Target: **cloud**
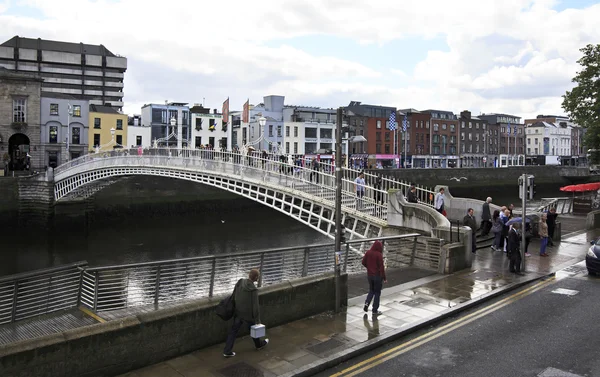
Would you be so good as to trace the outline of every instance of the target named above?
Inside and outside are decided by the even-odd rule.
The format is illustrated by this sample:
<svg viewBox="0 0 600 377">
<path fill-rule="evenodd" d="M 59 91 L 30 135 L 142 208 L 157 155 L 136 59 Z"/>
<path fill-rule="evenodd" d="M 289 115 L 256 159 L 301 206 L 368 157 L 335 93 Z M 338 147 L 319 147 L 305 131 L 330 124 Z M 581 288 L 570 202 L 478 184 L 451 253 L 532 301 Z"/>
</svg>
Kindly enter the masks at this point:
<svg viewBox="0 0 600 377">
<path fill-rule="evenodd" d="M 168 99 L 201 103 L 203 97 L 211 107 L 218 107 L 229 96 L 234 109 L 249 97 L 253 103 L 261 102 L 263 94 L 283 94 L 288 103 L 336 107 L 354 100 L 400 107 L 441 108 L 458 112 L 465 109 L 514 113 L 526 116 L 539 113 L 560 113 L 560 95 L 572 86 L 570 79 L 577 70 L 578 49 L 588 43 L 597 43 L 600 37 L 597 21 L 600 17 L 600 5 L 558 12 L 552 9 L 557 3 L 551 0 L 508 0 L 483 6 L 481 1 L 467 0 L 456 2 L 425 0 L 407 6 L 396 0 L 377 0 L 362 3 L 349 0 L 325 0 L 310 2 L 298 0 L 264 0 L 260 2 L 229 0 L 202 2 L 172 0 L 166 4 L 157 1 L 119 0 L 21 0 L 18 8 L 29 7 L 44 15 L 42 19 L 5 13 L 14 3 L 0 2 L 0 37 L 7 39 L 14 35 L 99 44 L 103 44 L 112 51 L 128 57 L 125 90 L 126 111 L 139 113 L 139 104 Z M 390 41 L 424 41 L 436 37 L 444 37 L 448 47 L 445 51 L 432 50 L 427 52 L 425 58 L 411 66 L 387 66 L 367 59 L 360 62 L 326 53 L 316 56 L 286 41 L 297 36 L 333 36 L 385 47 Z M 394 57 L 400 61 L 412 51 L 406 49 Z M 285 41 L 275 46 L 267 43 L 274 40 Z"/>
</svg>

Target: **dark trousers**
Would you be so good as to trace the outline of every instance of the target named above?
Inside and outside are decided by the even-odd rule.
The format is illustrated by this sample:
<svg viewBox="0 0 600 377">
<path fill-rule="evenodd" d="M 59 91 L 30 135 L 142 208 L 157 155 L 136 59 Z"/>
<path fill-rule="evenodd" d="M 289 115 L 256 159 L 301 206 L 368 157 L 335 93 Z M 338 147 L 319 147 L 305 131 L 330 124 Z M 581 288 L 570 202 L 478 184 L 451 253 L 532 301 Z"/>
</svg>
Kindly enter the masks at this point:
<svg viewBox="0 0 600 377">
<path fill-rule="evenodd" d="M 548 230 L 548 244 L 549 246 L 553 246 L 553 239 L 555 231 L 555 227 L 554 226 L 550 227 L 549 225 Z"/>
<path fill-rule="evenodd" d="M 472 236 L 472 253 L 476 253 L 477 246 L 476 245 L 476 236 L 475 231 L 473 231 Z"/>
<path fill-rule="evenodd" d="M 369 292 L 366 299 L 365 305 L 368 307 L 373 299 L 373 304 L 372 311 L 377 313 L 379 306 L 382 287 L 382 277 L 378 276 L 368 276 L 369 288 Z"/>
<path fill-rule="evenodd" d="M 233 323 L 226 340 L 226 344 L 223 353 L 228 354 L 232 352 L 235 340 L 240 329 L 244 326 L 247 328 L 249 328 L 255 324 L 255 323 L 251 321 L 247 321 L 237 317 L 234 317 Z M 256 348 L 260 347 L 262 345 L 260 339 L 252 338 L 253 341 Z"/>
<path fill-rule="evenodd" d="M 521 263 L 521 256 L 519 251 L 515 251 L 510 253 L 509 270 L 511 272 L 513 272 L 520 273 Z"/>
<path fill-rule="evenodd" d="M 482 231 L 480 235 L 484 236 L 488 235 L 491 229 L 492 225 L 491 221 L 486 220 L 482 220 L 481 223 L 480 227 Z"/>
</svg>

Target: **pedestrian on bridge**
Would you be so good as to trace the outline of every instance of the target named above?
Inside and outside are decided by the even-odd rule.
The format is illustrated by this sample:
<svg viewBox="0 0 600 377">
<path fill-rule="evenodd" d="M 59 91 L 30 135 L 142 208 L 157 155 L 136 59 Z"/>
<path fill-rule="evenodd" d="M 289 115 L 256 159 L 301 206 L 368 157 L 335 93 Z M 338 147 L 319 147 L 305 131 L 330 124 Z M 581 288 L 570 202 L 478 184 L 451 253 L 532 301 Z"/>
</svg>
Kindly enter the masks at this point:
<svg viewBox="0 0 600 377">
<path fill-rule="evenodd" d="M 367 269 L 367 276 L 369 284 L 369 292 L 366 299 L 364 307 L 364 311 L 367 313 L 372 300 L 373 300 L 372 312 L 374 317 L 383 313 L 378 310 L 379 306 L 381 293 L 383 283 L 387 283 L 385 268 L 383 261 L 383 244 L 379 241 L 375 241 L 369 250 L 365 254 L 362 259 L 362 263 Z"/>
<path fill-rule="evenodd" d="M 469 208 L 466 215 L 463 220 L 463 225 L 470 227 L 472 231 L 471 244 L 472 242 L 472 253 L 476 253 L 476 240 L 477 222 L 474 216 L 474 212 L 473 208 Z"/>
<path fill-rule="evenodd" d="M 435 208 L 439 213 L 444 214 L 444 205 L 445 197 L 444 192 L 445 194 L 445 188 L 441 187 L 435 197 Z"/>
<path fill-rule="evenodd" d="M 242 326 L 249 328 L 254 325 L 260 323 L 260 312 L 258 296 L 258 288 L 255 286 L 259 279 L 260 273 L 257 269 L 252 269 L 249 273 L 248 279 L 240 279 L 237 283 L 234 292 L 234 297 L 235 309 L 233 323 L 227 338 L 225 347 L 222 355 L 227 358 L 235 356 L 233 349 L 234 343 L 238 333 Z M 252 338 L 256 349 L 259 350 L 263 348 L 269 343 L 268 339 L 261 340 L 258 338 Z"/>
<path fill-rule="evenodd" d="M 485 202 L 482 207 L 482 219 L 480 227 L 482 231 L 481 235 L 486 237 L 489 233 L 492 227 L 492 218 L 490 208 L 490 203 L 492 202 L 492 198 L 491 197 L 487 197 Z"/>
<path fill-rule="evenodd" d="M 365 185 L 366 185 L 363 172 L 361 172 L 354 182 L 355 189 L 357 200 L 357 204 L 356 208 L 359 210 L 363 209 L 362 208 L 362 203 L 365 192 Z"/>
</svg>

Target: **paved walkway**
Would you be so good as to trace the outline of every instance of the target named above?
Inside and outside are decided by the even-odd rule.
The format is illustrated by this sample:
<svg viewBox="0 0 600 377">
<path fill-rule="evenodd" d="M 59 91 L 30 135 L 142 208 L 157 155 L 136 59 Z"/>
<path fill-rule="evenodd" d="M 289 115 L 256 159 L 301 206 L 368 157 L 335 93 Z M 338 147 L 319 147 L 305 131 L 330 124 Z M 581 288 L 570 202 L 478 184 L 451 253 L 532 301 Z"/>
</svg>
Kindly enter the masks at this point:
<svg viewBox="0 0 600 377">
<path fill-rule="evenodd" d="M 327 363 L 336 364 L 345 359 L 387 342 L 421 326 L 449 314 L 553 272 L 559 271 L 584 259 L 591 238 L 600 235 L 600 230 L 570 236 L 549 250 L 550 258 L 538 257 L 539 240 L 532 241 L 530 251 L 534 256 L 527 258 L 527 274 L 519 276 L 508 272 L 508 260 L 503 253 L 479 249 L 471 270 L 463 271 L 450 276 L 434 275 L 424 277 L 412 282 L 384 289 L 380 309 L 384 313 L 377 318 L 363 312 L 364 295 L 349 299 L 349 306 L 340 314 L 326 313 L 266 330 L 271 343 L 261 351 L 255 351 L 248 336 L 236 340 L 236 357 L 228 359 L 222 358 L 223 343 L 125 374 L 120 377 L 216 376 L 221 377 L 252 376 L 292 376 L 302 372 L 312 371 L 317 372 L 326 367 Z"/>
</svg>

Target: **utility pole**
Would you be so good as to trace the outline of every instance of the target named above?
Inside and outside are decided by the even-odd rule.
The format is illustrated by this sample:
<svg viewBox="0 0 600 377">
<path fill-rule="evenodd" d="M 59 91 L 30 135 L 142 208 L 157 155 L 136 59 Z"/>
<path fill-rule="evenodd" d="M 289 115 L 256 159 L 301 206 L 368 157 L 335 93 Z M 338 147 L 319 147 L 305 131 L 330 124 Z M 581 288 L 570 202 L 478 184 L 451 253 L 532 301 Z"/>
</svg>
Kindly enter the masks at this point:
<svg viewBox="0 0 600 377">
<path fill-rule="evenodd" d="M 340 287 L 340 265 L 338 262 L 338 252 L 341 252 L 342 226 L 342 213 L 341 209 L 342 193 L 342 155 L 341 151 L 342 141 L 342 132 L 343 110 L 340 106 L 337 110 L 336 125 L 336 132 L 335 175 L 336 188 L 335 191 L 335 251 L 334 255 L 335 271 L 335 312 L 340 312 L 340 300 L 341 296 Z"/>
</svg>

